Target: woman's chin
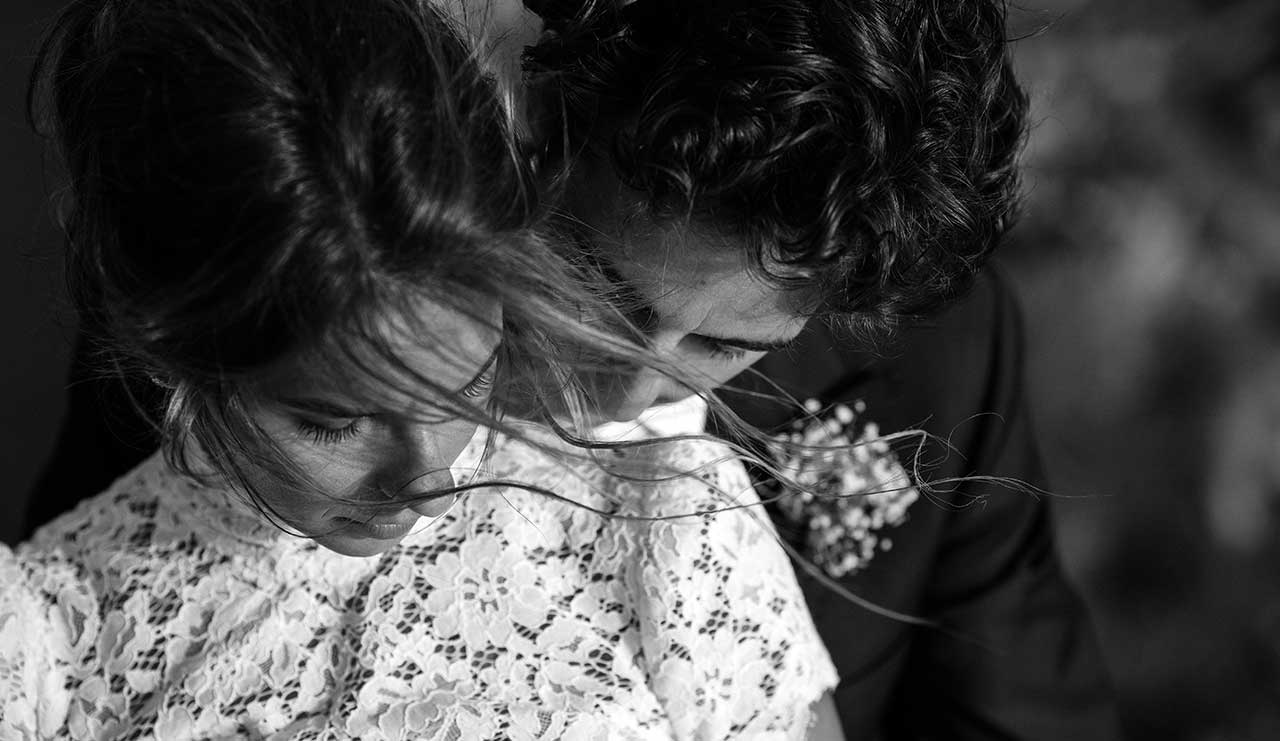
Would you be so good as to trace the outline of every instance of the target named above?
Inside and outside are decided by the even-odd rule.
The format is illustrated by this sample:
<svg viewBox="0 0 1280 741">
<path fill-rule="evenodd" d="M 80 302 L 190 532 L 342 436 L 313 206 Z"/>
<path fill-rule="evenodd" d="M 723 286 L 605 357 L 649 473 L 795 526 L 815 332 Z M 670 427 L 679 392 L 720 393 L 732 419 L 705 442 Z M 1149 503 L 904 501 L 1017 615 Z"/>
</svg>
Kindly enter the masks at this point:
<svg viewBox="0 0 1280 741">
<path fill-rule="evenodd" d="M 313 536 L 313 540 L 318 544 L 341 555 L 356 557 L 367 557 L 376 556 L 394 548 L 419 524 L 421 517 L 416 513 L 406 510 L 398 515 L 394 520 L 376 520 L 362 521 L 344 517 L 335 518 L 326 524 L 332 529 L 322 535 Z"/>
</svg>

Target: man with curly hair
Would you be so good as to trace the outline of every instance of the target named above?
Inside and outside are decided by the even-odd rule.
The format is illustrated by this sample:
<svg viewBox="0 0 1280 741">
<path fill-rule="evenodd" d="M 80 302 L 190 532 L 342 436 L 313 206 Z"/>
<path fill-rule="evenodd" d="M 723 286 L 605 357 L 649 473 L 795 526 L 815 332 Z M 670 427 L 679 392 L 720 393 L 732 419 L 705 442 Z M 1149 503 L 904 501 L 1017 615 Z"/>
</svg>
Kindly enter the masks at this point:
<svg viewBox="0 0 1280 741">
<path fill-rule="evenodd" d="M 795 406 L 761 400 L 759 390 L 856 409 L 883 433 L 918 428 L 936 436 L 925 446 L 898 450 L 927 496 L 868 550 L 828 573 L 841 588 L 886 609 L 925 618 L 926 626 L 863 609 L 811 575 L 800 574 L 814 617 L 843 678 L 835 697 L 847 738 L 1108 739 L 1119 735 L 1109 684 L 1087 613 L 1057 562 L 1046 501 L 1029 492 L 1045 486 L 1022 391 L 1018 306 L 987 258 L 1013 221 L 1018 201 L 1017 156 L 1025 134 L 1027 101 L 1010 67 L 1003 3 L 996 0 L 765 0 L 745 2 L 547 0 L 525 3 L 543 16 L 548 30 L 527 56 L 526 71 L 551 102 L 543 125 L 562 194 L 565 229 L 613 276 L 652 343 L 720 384 L 755 365 L 720 393 L 748 422 L 782 431 L 798 427 Z M 641 370 L 607 383 L 600 400 L 603 415 L 627 420 L 652 404 L 689 393 L 655 371 Z M 781 532 L 795 534 L 798 548 L 815 525 L 774 513 Z"/>
</svg>

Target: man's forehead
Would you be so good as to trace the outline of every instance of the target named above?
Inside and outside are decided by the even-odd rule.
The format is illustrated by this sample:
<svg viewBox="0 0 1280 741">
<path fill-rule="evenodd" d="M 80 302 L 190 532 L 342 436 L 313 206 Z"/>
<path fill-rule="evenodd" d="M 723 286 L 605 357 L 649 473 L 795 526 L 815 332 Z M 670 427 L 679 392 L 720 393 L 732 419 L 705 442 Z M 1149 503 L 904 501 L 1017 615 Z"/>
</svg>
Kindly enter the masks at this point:
<svg viewBox="0 0 1280 741">
<path fill-rule="evenodd" d="M 808 292 L 780 286 L 761 273 L 750 250 L 739 237 L 714 233 L 685 223 L 666 223 L 643 231 L 627 230 L 604 255 L 616 275 L 657 309 L 679 310 L 691 301 L 701 307 L 713 306 L 718 311 L 746 319 L 805 315 Z"/>
<path fill-rule="evenodd" d="M 639 235 L 632 233 L 601 254 L 611 278 L 618 284 L 630 309 L 639 311 L 638 317 L 646 332 L 696 335 L 719 344 L 747 349 L 784 347 L 799 334 L 807 320 L 803 294 L 770 283 L 751 263 L 749 253 L 740 246 L 724 244 L 721 240 L 710 241 L 697 233 L 673 234 L 666 230 Z"/>
</svg>

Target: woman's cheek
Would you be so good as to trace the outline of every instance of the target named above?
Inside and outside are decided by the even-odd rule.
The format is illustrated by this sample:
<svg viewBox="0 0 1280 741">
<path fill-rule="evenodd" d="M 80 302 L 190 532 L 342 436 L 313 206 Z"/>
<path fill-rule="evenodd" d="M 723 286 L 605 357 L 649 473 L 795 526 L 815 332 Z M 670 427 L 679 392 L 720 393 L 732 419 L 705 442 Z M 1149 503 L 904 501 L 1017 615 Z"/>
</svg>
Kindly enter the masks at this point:
<svg viewBox="0 0 1280 741">
<path fill-rule="evenodd" d="M 338 451 L 321 449 L 312 441 L 296 436 L 296 438 L 281 442 L 279 447 L 303 478 L 298 486 L 288 485 L 265 474 L 260 475 L 259 494 L 267 500 L 272 509 L 294 526 L 304 530 L 316 530 L 321 524 L 326 512 L 357 496 L 362 478 L 361 468 L 349 455 Z"/>
<path fill-rule="evenodd" d="M 314 490 L 308 493 L 313 500 L 351 499 L 358 498 L 361 483 L 367 474 L 368 465 L 360 451 L 338 450 L 319 450 L 313 445 L 308 445 L 295 453 L 295 462 L 303 473 Z"/>
</svg>

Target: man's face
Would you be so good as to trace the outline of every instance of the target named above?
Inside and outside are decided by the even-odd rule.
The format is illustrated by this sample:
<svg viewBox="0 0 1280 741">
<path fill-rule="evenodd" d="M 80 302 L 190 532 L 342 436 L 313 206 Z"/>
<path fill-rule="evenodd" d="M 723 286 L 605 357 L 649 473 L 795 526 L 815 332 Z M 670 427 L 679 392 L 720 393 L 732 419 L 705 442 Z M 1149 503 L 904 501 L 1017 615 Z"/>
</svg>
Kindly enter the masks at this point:
<svg viewBox="0 0 1280 741">
<path fill-rule="evenodd" d="M 748 251 L 734 237 L 684 223 L 657 223 L 644 218 L 623 218 L 634 198 L 613 177 L 587 174 L 571 192 L 571 212 L 584 224 L 604 263 L 635 307 L 634 317 L 657 350 L 666 354 L 709 385 L 717 387 L 743 371 L 768 352 L 788 346 L 807 322 L 803 310 L 808 295 L 773 286 L 757 274 Z M 691 392 L 656 370 L 643 368 L 606 379 L 596 391 L 600 414 L 615 420 L 630 420 L 652 404 L 678 400 Z"/>
</svg>

